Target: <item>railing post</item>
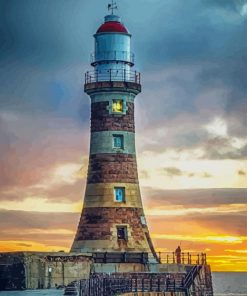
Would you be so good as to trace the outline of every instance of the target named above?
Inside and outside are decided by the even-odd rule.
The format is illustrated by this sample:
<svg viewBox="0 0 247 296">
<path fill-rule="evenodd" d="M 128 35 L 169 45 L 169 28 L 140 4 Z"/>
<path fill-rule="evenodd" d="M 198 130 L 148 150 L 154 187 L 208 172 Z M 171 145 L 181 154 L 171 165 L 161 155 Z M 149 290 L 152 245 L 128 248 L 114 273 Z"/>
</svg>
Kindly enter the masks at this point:
<svg viewBox="0 0 247 296">
<path fill-rule="evenodd" d="M 162 263 L 161 260 L 161 252 L 158 252 L 159 256 L 159 262 Z"/>
<path fill-rule="evenodd" d="M 96 82 L 98 82 L 98 70 L 96 70 L 95 74 L 96 72 Z"/>
<path fill-rule="evenodd" d="M 112 80 L 111 79 L 112 75 L 111 71 L 113 71 L 111 69 L 109 70 L 110 74 L 110 83 Z"/>
<path fill-rule="evenodd" d="M 88 293 L 89 291 L 89 296 L 91 296 L 91 277 L 90 275 L 89 282 L 89 288 L 88 291 L 89 289 Z"/>
<path fill-rule="evenodd" d="M 103 287 L 102 291 L 103 289 L 103 294 L 101 295 L 105 295 L 106 287 L 106 278 L 103 278 Z"/>
<path fill-rule="evenodd" d="M 124 69 L 124 83 L 126 80 L 126 69 Z"/>
<path fill-rule="evenodd" d="M 166 284 L 166 289 L 167 293 L 169 291 L 168 287 L 169 288 L 170 279 L 168 278 L 167 277 Z"/>
<path fill-rule="evenodd" d="M 161 292 L 160 285 L 160 276 L 158 279 L 158 292 Z"/>
</svg>

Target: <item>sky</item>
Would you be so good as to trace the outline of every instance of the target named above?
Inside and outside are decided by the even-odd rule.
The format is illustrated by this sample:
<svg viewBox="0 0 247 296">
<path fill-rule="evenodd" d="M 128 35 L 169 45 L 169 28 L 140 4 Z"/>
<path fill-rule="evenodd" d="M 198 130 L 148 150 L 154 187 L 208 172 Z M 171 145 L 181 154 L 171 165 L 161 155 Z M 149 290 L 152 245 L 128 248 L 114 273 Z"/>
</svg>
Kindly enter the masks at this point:
<svg viewBox="0 0 247 296">
<path fill-rule="evenodd" d="M 132 49 L 136 57 L 136 69 L 141 71 L 143 92 L 136 98 L 136 137 L 139 177 L 144 206 L 154 244 L 157 250 L 171 252 L 181 243 L 182 251 L 207 252 L 209 261 L 214 271 L 247 271 L 247 135 L 246 131 L 247 121 L 247 0 L 118 0 L 119 14 L 132 35 Z M 90 67 L 90 54 L 93 50 L 93 36 L 107 12 L 107 0 L 0 0 L 0 165 L 0 251 L 30 250 L 43 251 L 69 250 L 77 227 L 84 194 L 89 150 L 90 100 L 83 92 L 84 74 Z"/>
</svg>

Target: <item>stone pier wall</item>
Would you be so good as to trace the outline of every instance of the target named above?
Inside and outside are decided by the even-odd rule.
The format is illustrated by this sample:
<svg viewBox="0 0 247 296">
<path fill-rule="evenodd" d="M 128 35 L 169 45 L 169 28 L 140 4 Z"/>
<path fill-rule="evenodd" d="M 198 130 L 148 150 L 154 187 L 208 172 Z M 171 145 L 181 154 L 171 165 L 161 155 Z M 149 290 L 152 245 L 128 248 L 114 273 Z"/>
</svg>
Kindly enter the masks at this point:
<svg viewBox="0 0 247 296">
<path fill-rule="evenodd" d="M 159 264 L 151 263 L 147 264 L 135 263 L 95 263 L 92 254 L 64 253 L 43 253 L 20 252 L 16 253 L 0 253 L 0 290 L 44 289 L 53 288 L 60 286 L 65 286 L 74 281 L 82 279 L 88 279 L 91 272 L 106 274 L 117 273 L 121 274 L 128 273 L 140 274 L 140 277 L 148 273 L 152 273 L 157 274 L 161 273 L 168 274 L 175 278 L 185 275 L 192 270 L 195 265 L 171 264 Z M 210 266 L 203 264 L 198 275 L 196 276 L 190 289 L 190 294 L 194 296 L 213 296 L 212 282 Z M 184 296 L 184 293 L 152 293 L 127 294 L 124 296 L 149 296 L 157 296 L 161 295 L 166 296 Z"/>
<path fill-rule="evenodd" d="M 58 253 L 40 253 L 18 252 L 16 253 L 4 253 L 0 254 L 0 290 L 5 290 L 9 289 L 13 290 L 32 289 L 45 289 L 58 287 L 67 285 L 73 281 L 83 279 L 88 279 L 92 262 L 91 257 L 85 255 Z"/>
</svg>

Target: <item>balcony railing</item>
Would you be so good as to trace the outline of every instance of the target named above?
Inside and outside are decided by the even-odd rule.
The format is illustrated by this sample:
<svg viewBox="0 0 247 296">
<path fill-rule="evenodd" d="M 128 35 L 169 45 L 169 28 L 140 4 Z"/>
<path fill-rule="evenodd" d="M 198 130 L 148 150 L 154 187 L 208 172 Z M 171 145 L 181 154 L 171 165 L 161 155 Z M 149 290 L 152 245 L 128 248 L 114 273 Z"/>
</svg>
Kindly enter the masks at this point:
<svg viewBox="0 0 247 296">
<path fill-rule="evenodd" d="M 134 64 L 134 55 L 132 52 L 124 51 L 103 51 L 101 52 L 96 53 L 98 54 L 92 53 L 91 56 L 91 64 L 94 65 L 98 63 L 98 62 L 107 61 L 121 61 L 129 64 L 132 65 Z"/>
<path fill-rule="evenodd" d="M 125 82 L 132 82 L 138 84 L 140 84 L 140 73 L 136 71 L 131 71 L 123 69 L 111 69 L 107 70 L 95 71 L 90 71 L 86 72 L 85 77 L 85 84 L 93 83 L 98 82 L 110 82 L 114 81 Z"/>
<path fill-rule="evenodd" d="M 158 258 L 160 263 L 165 264 L 176 264 L 195 265 L 202 265 L 207 264 L 207 255 L 204 253 L 196 253 L 182 252 L 178 254 L 179 253 L 171 252 L 156 252 Z"/>
</svg>

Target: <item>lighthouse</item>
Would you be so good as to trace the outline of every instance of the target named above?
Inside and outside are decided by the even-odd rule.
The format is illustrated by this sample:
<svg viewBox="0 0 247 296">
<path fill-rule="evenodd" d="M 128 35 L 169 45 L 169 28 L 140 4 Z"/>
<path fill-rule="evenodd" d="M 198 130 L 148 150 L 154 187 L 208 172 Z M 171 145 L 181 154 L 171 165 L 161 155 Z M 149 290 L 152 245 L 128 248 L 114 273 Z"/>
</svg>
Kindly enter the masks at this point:
<svg viewBox="0 0 247 296">
<path fill-rule="evenodd" d="M 47 289 L 65 286 L 64 295 L 96 296 L 131 295 L 176 295 L 213 296 L 211 271 L 205 253 L 195 254 L 185 253 L 179 248 L 174 252 L 159 252 L 157 257 L 151 241 L 143 208 L 138 178 L 135 141 L 135 98 L 141 91 L 141 76 L 134 68 L 134 55 L 131 51 L 131 35 L 119 17 L 114 14 L 115 3 L 109 4 L 112 14 L 106 16 L 104 22 L 98 29 L 94 36 L 95 40 L 94 52 L 91 56 L 92 71 L 86 72 L 84 89 L 91 99 L 91 126 L 88 174 L 82 211 L 76 234 L 70 252 L 33 252 L 29 251 L 0 253 L 0 290 Z"/>
<path fill-rule="evenodd" d="M 104 22 L 98 29 L 94 37 L 95 41 L 93 54 L 91 56 L 91 65 L 94 69 L 86 73 L 84 89 L 91 99 L 91 129 L 90 150 L 88 171 L 84 202 L 78 227 L 72 247 L 70 252 L 87 252 L 94 253 L 101 252 L 148 253 L 155 254 L 154 249 L 151 241 L 143 208 L 138 177 L 135 141 L 135 98 L 141 91 L 141 76 L 134 68 L 134 55 L 131 51 L 131 34 L 118 16 L 114 14 L 115 3 L 111 3 L 108 8 L 112 9 L 112 14 L 105 16 Z"/>
</svg>

